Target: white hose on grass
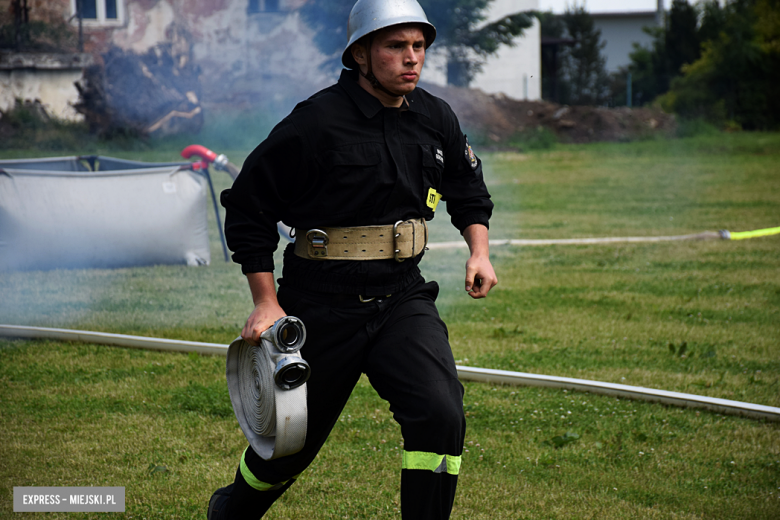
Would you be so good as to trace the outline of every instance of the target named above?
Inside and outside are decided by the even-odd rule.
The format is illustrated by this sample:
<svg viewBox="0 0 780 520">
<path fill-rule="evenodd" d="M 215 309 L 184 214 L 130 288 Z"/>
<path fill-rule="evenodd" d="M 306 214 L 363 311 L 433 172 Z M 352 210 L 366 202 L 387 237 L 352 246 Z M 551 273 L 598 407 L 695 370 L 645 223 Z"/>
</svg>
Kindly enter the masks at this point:
<svg viewBox="0 0 780 520">
<path fill-rule="evenodd" d="M 780 422 L 780 408 L 724 399 L 611 383 L 571 378 L 462 366 L 456 366 L 460 380 L 519 386 L 530 386 L 576 390 L 610 396 L 661 403 L 680 407 L 704 409 L 719 413 Z M 0 337 L 39 339 L 49 339 L 61 341 L 70 341 L 155 350 L 223 355 L 227 355 L 228 345 L 215 344 L 86 331 L 10 325 L 0 325 Z"/>
<path fill-rule="evenodd" d="M 88 343 L 153 350 L 183 352 L 194 352 L 202 354 L 227 355 L 228 345 L 156 338 L 88 331 L 11 325 L 0 325 L 0 337 L 8 337 L 32 339 L 49 339 L 53 340 Z"/>
<path fill-rule="evenodd" d="M 709 231 L 695 234 L 668 236 L 616 237 L 557 239 L 496 239 L 488 241 L 490 246 L 510 245 L 527 246 L 568 245 L 584 245 L 618 243 L 644 243 L 682 241 L 723 240 L 739 240 L 776 235 L 780 234 L 780 227 L 776 227 L 752 231 L 738 232 L 731 232 L 724 230 L 717 232 Z M 459 241 L 429 243 L 426 248 L 432 250 L 439 249 L 464 248 L 469 247 L 464 241 Z"/>
</svg>

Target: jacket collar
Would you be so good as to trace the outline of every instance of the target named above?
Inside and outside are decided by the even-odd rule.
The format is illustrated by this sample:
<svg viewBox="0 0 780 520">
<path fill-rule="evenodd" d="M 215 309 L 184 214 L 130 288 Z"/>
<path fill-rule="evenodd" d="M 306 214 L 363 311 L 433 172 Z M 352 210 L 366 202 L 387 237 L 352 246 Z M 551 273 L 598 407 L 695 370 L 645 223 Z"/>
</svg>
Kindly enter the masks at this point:
<svg viewBox="0 0 780 520">
<path fill-rule="evenodd" d="M 384 108 L 381 102 L 375 97 L 362 88 L 358 83 L 358 72 L 354 70 L 343 69 L 340 76 L 338 83 L 345 91 L 362 112 L 366 118 L 372 118 Z M 431 117 L 422 97 L 418 93 L 417 88 L 405 97 L 409 103 L 408 111 Z"/>
</svg>

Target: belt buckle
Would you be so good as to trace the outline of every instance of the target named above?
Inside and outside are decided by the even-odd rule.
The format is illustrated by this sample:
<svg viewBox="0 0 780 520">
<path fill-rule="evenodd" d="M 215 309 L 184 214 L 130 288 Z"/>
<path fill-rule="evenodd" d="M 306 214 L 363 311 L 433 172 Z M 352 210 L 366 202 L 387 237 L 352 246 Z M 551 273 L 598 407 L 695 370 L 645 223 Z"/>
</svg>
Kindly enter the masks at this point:
<svg viewBox="0 0 780 520">
<path fill-rule="evenodd" d="M 404 261 L 406 259 L 399 258 L 400 250 L 397 244 L 397 238 L 401 235 L 398 231 L 398 226 L 405 223 L 404 221 L 400 220 L 393 225 L 393 240 L 394 260 L 399 263 Z M 414 226 L 412 226 L 413 242 L 412 252 L 414 252 L 414 247 L 415 233 Z"/>
<path fill-rule="evenodd" d="M 318 229 L 311 229 L 306 233 L 306 238 L 309 243 L 311 252 L 313 252 L 313 256 L 318 257 L 328 257 L 328 251 L 327 246 L 329 242 L 329 236 L 325 231 Z"/>
</svg>

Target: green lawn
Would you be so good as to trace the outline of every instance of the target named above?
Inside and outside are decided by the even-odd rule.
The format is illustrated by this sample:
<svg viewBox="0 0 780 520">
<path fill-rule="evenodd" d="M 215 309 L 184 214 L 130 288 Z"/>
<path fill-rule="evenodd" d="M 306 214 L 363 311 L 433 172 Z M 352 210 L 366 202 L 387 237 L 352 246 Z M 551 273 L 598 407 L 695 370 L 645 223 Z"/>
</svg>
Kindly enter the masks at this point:
<svg viewBox="0 0 780 520">
<path fill-rule="evenodd" d="M 752 240 L 592 246 L 495 247 L 491 253 L 501 283 L 486 300 L 472 301 L 463 290 L 465 250 L 431 250 L 425 255 L 424 275 L 441 283 L 440 310 L 449 327 L 455 358 L 465 365 L 601 380 L 780 406 L 780 236 Z M 454 519 L 672 518 L 780 518 L 780 429 L 777 424 L 575 392 L 467 383 L 466 388 L 467 446 Z M 224 359 L 44 341 L 0 340 L 0 493 L 0 516 L 11 514 L 13 486 L 126 486 L 127 518 L 205 518 L 205 505 L 213 489 L 230 481 L 245 443 L 231 410 L 224 379 Z M 780 134 L 739 133 L 666 141 L 568 146 L 527 154 L 484 154 L 485 176 L 497 207 L 490 229 L 492 238 L 557 238 L 683 234 L 722 229 L 738 231 L 780 226 Z M 0 273 L 0 323 L 74 328 L 223 343 L 236 337 L 252 305 L 239 267 L 224 263 L 213 226 L 211 267 L 160 266 L 135 269 Z M 268 514 L 272 519 L 397 517 L 401 438 L 386 406 L 362 380 L 323 452 L 301 480 Z M 432 226 L 432 242 L 458 239 L 442 206 Z M 104 154 L 151 160 L 177 160 L 178 150 Z M 1 158 L 35 156 L 23 151 L 2 151 Z M 230 184 L 226 174 L 216 173 L 218 190 Z M 238 164 L 249 150 L 225 153 Z M 66 514 L 46 513 L 29 517 L 64 518 Z M 68 518 L 96 518 L 101 515 L 71 514 Z"/>
</svg>

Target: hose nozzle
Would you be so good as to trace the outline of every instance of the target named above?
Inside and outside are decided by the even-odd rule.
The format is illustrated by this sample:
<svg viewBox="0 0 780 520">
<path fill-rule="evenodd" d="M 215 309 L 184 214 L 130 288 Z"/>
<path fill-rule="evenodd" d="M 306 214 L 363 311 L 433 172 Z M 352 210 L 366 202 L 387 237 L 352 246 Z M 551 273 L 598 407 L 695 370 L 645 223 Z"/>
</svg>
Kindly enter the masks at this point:
<svg viewBox="0 0 780 520">
<path fill-rule="evenodd" d="M 304 345 L 306 338 L 306 330 L 301 320 L 295 317 L 287 316 L 276 321 L 273 326 L 268 329 L 261 334 L 261 339 L 269 341 L 278 349 L 285 353 L 293 353 L 298 351 Z"/>
<path fill-rule="evenodd" d="M 291 390 L 304 384 L 310 378 L 311 370 L 307 362 L 300 356 L 299 351 L 306 341 L 306 329 L 301 320 L 291 316 L 286 316 L 276 321 L 272 327 L 261 333 L 261 339 L 265 342 L 271 358 L 275 364 L 275 368 L 273 376 L 275 384 L 283 390 Z"/>
</svg>

